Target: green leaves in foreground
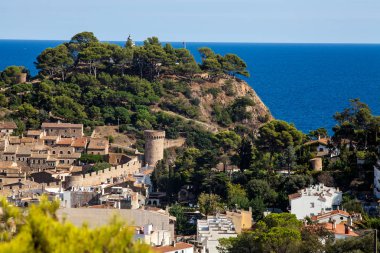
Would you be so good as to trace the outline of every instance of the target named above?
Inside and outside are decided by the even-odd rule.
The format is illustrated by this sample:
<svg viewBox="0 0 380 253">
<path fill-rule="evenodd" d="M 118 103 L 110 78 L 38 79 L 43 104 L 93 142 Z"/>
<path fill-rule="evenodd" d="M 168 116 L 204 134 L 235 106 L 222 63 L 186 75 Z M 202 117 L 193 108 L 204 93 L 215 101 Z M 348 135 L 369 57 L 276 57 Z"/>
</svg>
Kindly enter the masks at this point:
<svg viewBox="0 0 380 253">
<path fill-rule="evenodd" d="M 111 221 L 109 225 L 93 229 L 88 228 L 87 226 L 77 227 L 67 222 L 62 223 L 56 219 L 55 212 L 59 206 L 59 201 L 48 202 L 47 197 L 42 197 L 40 204 L 29 208 L 28 213 L 24 218 L 20 218 L 20 211 L 15 207 L 13 207 L 4 201 L 2 201 L 2 208 L 1 221 L 6 223 L 11 220 L 19 223 L 14 237 L 11 236 L 12 232 L 8 226 L 1 226 L 0 231 L 1 235 L 5 235 L 0 238 L 4 242 L 0 242 L 0 252 L 26 252 L 31 253 L 50 252 L 57 253 L 62 252 L 67 253 L 76 252 L 123 252 L 127 253 L 150 252 L 150 246 L 133 242 L 133 232 L 121 221 L 115 218 Z"/>
</svg>

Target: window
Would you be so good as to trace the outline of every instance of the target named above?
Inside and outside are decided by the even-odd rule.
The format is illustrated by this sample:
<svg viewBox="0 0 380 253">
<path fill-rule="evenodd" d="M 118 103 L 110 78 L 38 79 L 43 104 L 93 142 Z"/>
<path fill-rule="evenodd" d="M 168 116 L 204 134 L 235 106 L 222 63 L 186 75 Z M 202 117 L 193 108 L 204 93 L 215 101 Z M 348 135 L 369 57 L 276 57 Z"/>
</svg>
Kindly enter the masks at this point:
<svg viewBox="0 0 380 253">
<path fill-rule="evenodd" d="M 56 154 L 56 151 L 53 151 L 52 154 Z"/>
<path fill-rule="evenodd" d="M 63 154 L 63 151 L 60 151 L 60 154 Z"/>
<path fill-rule="evenodd" d="M 320 147 L 319 150 L 321 152 L 325 151 L 324 150 L 324 148 Z"/>
<path fill-rule="evenodd" d="M 71 151 L 66 152 L 69 154 L 71 154 Z"/>
<path fill-rule="evenodd" d="M 311 202 L 310 205 L 311 208 L 314 208 L 314 202 Z"/>
</svg>

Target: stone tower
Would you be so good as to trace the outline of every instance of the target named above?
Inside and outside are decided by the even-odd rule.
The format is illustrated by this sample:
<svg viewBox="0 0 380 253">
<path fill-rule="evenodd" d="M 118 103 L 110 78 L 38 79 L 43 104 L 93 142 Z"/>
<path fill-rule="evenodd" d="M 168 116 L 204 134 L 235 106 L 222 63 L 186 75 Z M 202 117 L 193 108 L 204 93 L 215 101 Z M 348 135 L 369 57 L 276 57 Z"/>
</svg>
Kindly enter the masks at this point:
<svg viewBox="0 0 380 253">
<path fill-rule="evenodd" d="M 146 130 L 145 132 L 144 130 L 145 144 L 145 164 L 151 166 L 155 166 L 158 161 L 163 159 L 164 151 L 165 135 L 165 131 L 151 130 Z"/>
</svg>

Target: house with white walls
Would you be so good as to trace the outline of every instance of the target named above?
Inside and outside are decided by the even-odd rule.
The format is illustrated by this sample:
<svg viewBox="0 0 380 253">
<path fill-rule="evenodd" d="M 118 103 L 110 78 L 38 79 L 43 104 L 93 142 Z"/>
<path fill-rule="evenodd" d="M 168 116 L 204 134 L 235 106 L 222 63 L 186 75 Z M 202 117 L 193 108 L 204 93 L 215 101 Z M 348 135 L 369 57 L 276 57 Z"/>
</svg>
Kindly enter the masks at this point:
<svg viewBox="0 0 380 253">
<path fill-rule="evenodd" d="M 309 217 L 313 216 L 334 210 L 338 209 L 341 204 L 342 200 L 342 192 L 337 188 L 323 186 L 325 185 L 321 183 L 319 184 L 310 186 L 307 188 L 300 190 L 296 193 L 289 195 L 290 209 L 291 214 L 295 214 L 298 219 L 303 219 L 308 216 Z"/>
</svg>

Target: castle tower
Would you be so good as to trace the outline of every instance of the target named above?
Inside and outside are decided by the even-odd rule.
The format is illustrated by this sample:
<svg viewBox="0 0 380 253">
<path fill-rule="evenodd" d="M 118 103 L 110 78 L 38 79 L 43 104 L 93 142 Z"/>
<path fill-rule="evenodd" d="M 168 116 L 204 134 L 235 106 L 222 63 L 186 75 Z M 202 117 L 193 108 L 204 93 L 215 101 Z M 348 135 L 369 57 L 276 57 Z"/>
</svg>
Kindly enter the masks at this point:
<svg viewBox="0 0 380 253">
<path fill-rule="evenodd" d="M 145 163 L 150 166 L 155 166 L 158 161 L 163 159 L 164 152 L 165 132 L 166 131 L 150 130 L 145 130 L 144 132 L 145 144 Z"/>
</svg>

